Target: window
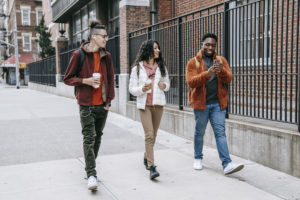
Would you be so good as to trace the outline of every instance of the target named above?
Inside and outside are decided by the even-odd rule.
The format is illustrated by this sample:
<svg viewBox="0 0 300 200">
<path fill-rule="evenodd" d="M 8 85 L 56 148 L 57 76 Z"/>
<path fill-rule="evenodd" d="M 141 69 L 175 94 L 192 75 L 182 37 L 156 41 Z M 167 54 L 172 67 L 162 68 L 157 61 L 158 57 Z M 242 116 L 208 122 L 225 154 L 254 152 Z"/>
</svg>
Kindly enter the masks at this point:
<svg viewBox="0 0 300 200">
<path fill-rule="evenodd" d="M 30 24 L 30 11 L 31 13 L 30 7 L 25 6 L 21 6 L 21 11 L 22 25 L 29 26 Z"/>
<path fill-rule="evenodd" d="M 39 24 L 42 18 L 43 14 L 43 12 L 41 8 L 37 8 L 36 11 L 36 25 L 40 25 Z"/>
<path fill-rule="evenodd" d="M 31 34 L 25 33 L 22 34 L 23 51 L 26 52 L 27 52 L 31 51 Z"/>
<path fill-rule="evenodd" d="M 88 8 L 89 12 L 89 19 L 95 19 L 96 17 L 96 9 L 95 2 L 94 2 L 90 4 L 89 4 Z"/>
<path fill-rule="evenodd" d="M 272 19 L 271 15 L 272 11 L 272 0 L 261 1 L 253 0 L 237 0 L 236 2 L 232 2 L 230 8 L 238 7 L 232 10 L 230 14 L 230 28 L 231 34 L 230 38 L 231 42 L 231 46 L 230 59 L 232 64 L 235 65 L 241 64 L 252 65 L 258 64 L 263 65 L 270 61 L 271 41 L 271 25 Z"/>
<path fill-rule="evenodd" d="M 108 8 L 109 14 L 109 19 L 108 30 L 108 34 L 111 36 L 118 35 L 119 33 L 119 0 L 111 0 L 113 1 L 109 1 L 109 10 Z"/>
<path fill-rule="evenodd" d="M 88 32 L 88 23 L 89 19 L 95 19 L 96 17 L 96 9 L 95 2 L 93 1 L 79 11 L 73 15 L 73 24 L 72 22 L 73 30 L 73 43 L 75 43 L 85 41 L 87 40 L 89 35 Z"/>
</svg>

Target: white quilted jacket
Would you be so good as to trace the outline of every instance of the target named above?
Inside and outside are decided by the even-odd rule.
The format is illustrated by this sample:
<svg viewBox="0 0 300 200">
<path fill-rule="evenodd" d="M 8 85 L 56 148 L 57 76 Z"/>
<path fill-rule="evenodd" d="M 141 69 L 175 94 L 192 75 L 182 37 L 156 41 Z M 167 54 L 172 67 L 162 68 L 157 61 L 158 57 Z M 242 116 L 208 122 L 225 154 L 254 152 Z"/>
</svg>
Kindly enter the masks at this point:
<svg viewBox="0 0 300 200">
<path fill-rule="evenodd" d="M 146 71 L 144 67 L 143 62 L 139 62 L 140 66 L 139 77 L 137 75 L 137 66 L 134 67 L 131 72 L 129 84 L 129 91 L 132 95 L 137 96 L 137 107 L 138 109 L 142 109 L 144 110 L 146 105 L 147 93 L 142 91 L 145 82 L 148 78 Z M 163 77 L 163 81 L 166 85 L 166 88 L 163 90 L 159 88 L 158 84 L 161 77 L 161 73 L 159 68 L 158 66 L 155 75 L 155 77 L 153 91 L 153 105 L 159 105 L 163 106 L 167 103 L 166 102 L 165 92 L 169 90 L 170 85 L 168 73 L 166 68 L 166 74 L 164 78 Z"/>
</svg>

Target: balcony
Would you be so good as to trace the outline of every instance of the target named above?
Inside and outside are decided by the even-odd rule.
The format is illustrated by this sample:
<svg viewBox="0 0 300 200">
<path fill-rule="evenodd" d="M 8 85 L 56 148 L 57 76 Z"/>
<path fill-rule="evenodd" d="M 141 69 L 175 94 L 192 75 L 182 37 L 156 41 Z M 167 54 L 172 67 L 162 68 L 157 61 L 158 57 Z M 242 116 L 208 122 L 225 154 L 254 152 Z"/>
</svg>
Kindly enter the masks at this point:
<svg viewBox="0 0 300 200">
<path fill-rule="evenodd" d="M 83 6 L 87 4 L 91 0 L 57 0 L 51 5 L 52 9 L 52 21 L 56 23 L 67 23 L 71 18 L 72 14 L 78 10 Z"/>
</svg>

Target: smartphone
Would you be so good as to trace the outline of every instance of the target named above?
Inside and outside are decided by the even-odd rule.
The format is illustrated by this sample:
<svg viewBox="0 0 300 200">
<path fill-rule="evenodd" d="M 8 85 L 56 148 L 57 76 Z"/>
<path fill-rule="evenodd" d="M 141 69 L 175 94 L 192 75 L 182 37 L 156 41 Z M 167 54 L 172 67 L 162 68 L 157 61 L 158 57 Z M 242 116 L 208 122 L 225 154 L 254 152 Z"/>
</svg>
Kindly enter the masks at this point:
<svg viewBox="0 0 300 200">
<path fill-rule="evenodd" d="M 219 64 L 220 62 L 220 60 L 218 59 L 214 59 L 213 62 L 215 64 Z"/>
</svg>

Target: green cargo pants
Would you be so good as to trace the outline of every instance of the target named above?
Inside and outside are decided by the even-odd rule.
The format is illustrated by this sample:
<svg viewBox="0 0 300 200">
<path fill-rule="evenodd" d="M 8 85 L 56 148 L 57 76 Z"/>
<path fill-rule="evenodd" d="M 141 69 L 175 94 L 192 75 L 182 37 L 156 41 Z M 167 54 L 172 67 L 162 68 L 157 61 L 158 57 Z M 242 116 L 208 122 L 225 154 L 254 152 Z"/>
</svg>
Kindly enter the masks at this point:
<svg viewBox="0 0 300 200">
<path fill-rule="evenodd" d="M 101 142 L 101 138 L 103 134 L 103 130 L 105 125 L 108 112 L 108 111 L 104 109 L 104 105 L 99 105 L 95 106 L 80 106 L 80 117 L 82 129 L 83 139 L 83 147 L 85 162 L 85 169 L 88 177 L 93 176 L 97 176 L 96 167 L 96 163 L 95 161 L 97 157 Z"/>
</svg>

